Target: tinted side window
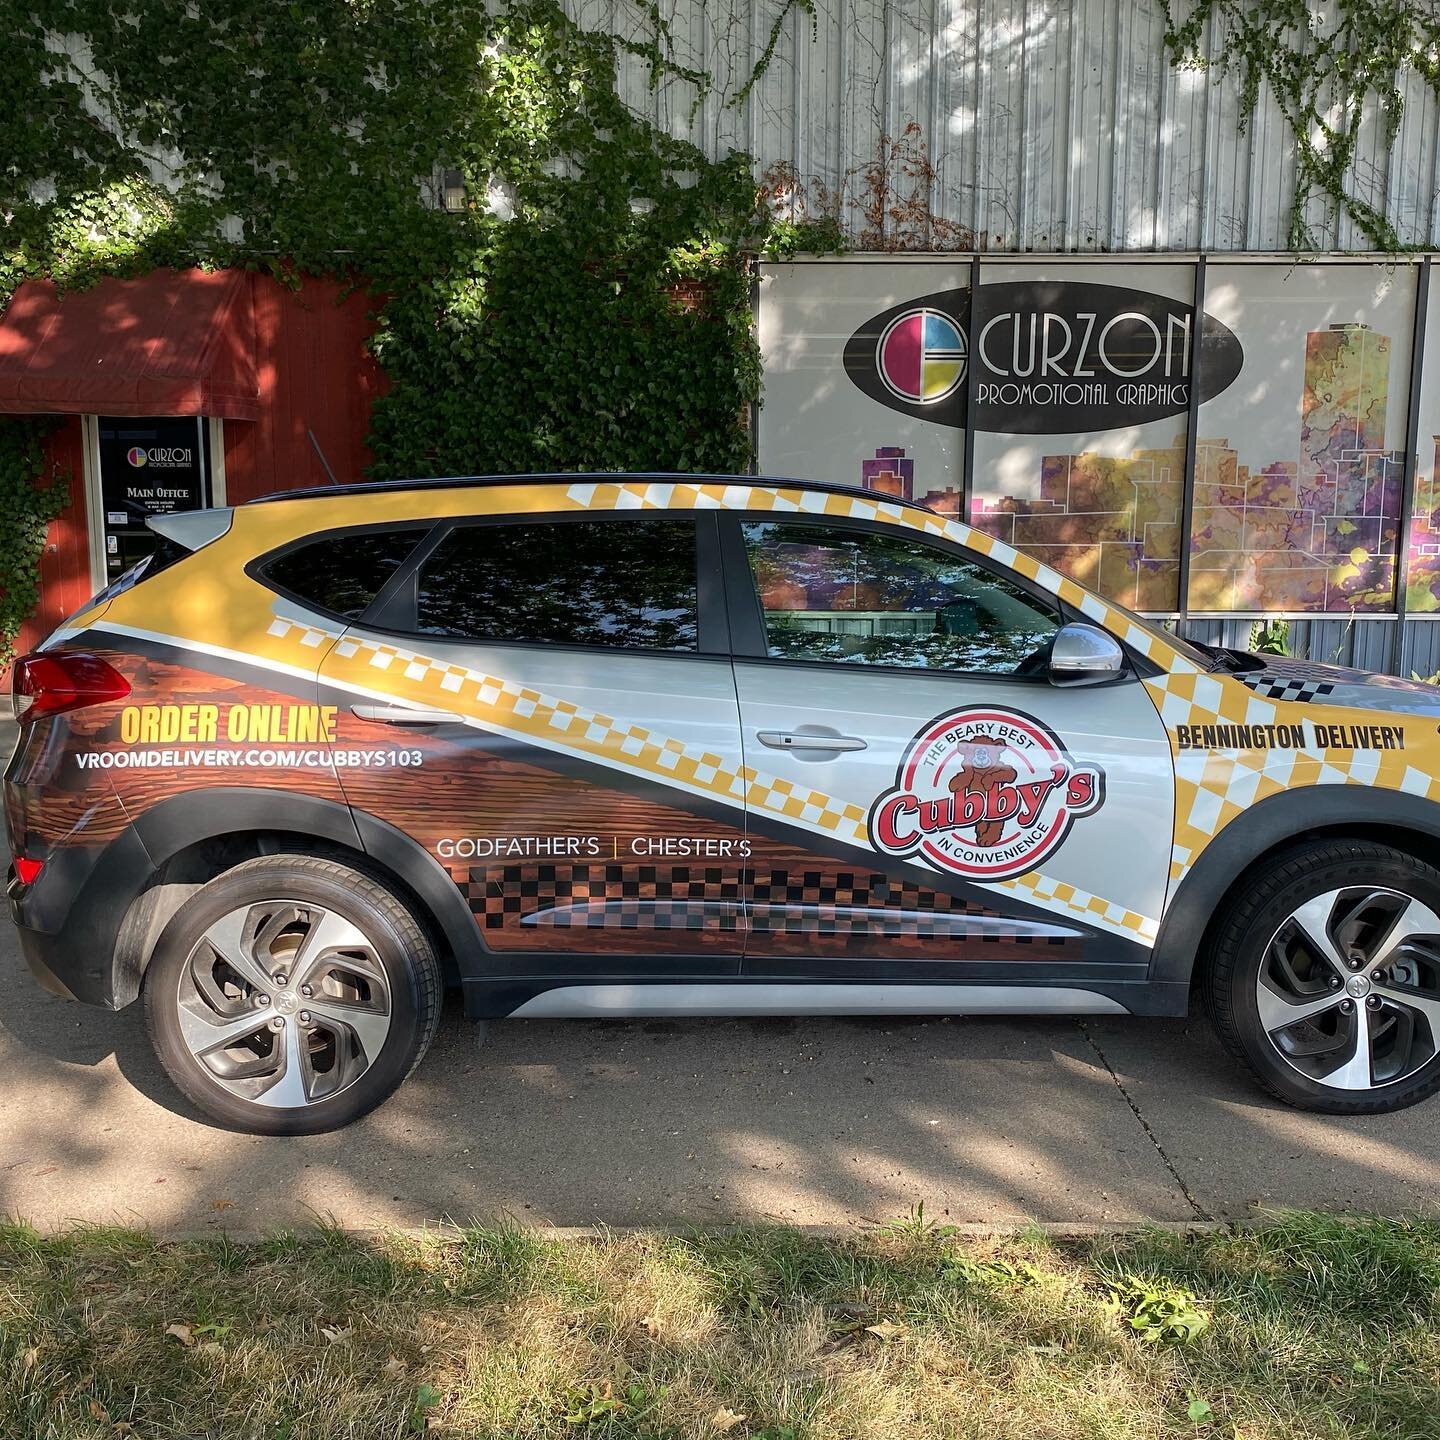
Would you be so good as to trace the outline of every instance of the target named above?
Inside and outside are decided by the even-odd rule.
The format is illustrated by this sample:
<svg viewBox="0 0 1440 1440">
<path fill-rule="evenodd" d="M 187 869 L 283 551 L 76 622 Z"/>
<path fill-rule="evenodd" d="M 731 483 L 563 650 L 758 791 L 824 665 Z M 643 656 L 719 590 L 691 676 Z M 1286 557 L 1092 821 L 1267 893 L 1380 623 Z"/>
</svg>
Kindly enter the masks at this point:
<svg viewBox="0 0 1440 1440">
<path fill-rule="evenodd" d="M 904 536 L 820 525 L 769 521 L 744 524 L 742 528 L 764 615 L 768 654 L 782 658 L 1004 674 L 1029 673 L 1038 667 L 1061 621 L 1056 611 L 1013 584 L 952 553 Z"/>
<path fill-rule="evenodd" d="M 365 611 L 426 532 L 424 527 L 399 531 L 377 531 L 321 538 L 276 557 L 263 571 L 268 581 L 323 609 L 349 619 L 356 619 Z"/>
<path fill-rule="evenodd" d="M 421 569 L 418 584 L 417 627 L 423 633 L 487 640 L 574 644 L 688 651 L 697 647 L 697 593 L 694 521 L 688 516 L 462 526 L 450 533 Z"/>
</svg>

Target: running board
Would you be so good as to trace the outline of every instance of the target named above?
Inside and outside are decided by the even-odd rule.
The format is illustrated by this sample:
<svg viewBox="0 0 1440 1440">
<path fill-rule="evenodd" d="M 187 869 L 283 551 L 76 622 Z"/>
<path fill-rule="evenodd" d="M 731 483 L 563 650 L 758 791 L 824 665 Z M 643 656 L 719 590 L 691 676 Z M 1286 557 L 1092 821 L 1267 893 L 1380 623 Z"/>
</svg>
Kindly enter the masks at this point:
<svg viewBox="0 0 1440 1440">
<path fill-rule="evenodd" d="M 723 1017 L 912 1014 L 946 1014 L 950 1015 L 1129 1014 L 1127 1008 L 1105 995 L 1081 988 L 982 984 L 929 984 L 750 982 L 653 982 L 637 984 L 608 983 L 560 986 L 542 991 L 509 1013 L 514 1018 L 549 1018 L 699 1016 Z"/>
</svg>

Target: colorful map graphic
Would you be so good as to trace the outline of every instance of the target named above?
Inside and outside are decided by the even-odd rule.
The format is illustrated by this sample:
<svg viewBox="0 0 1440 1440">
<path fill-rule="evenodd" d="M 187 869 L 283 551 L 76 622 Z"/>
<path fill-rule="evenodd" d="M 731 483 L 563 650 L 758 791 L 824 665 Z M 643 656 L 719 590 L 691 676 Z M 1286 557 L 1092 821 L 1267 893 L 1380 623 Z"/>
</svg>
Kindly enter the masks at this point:
<svg viewBox="0 0 1440 1440">
<path fill-rule="evenodd" d="M 1433 460 L 1428 476 L 1422 472 L 1417 478 L 1410 542 L 1406 590 L 1407 609 L 1416 613 L 1434 613 L 1440 610 L 1440 435 L 1429 437 L 1433 448 Z"/>
<path fill-rule="evenodd" d="M 1194 612 L 1371 612 L 1392 609 L 1403 455 L 1384 446 L 1390 379 L 1390 339 L 1363 324 L 1344 324 L 1307 334 L 1297 452 L 1251 470 L 1227 438 L 1198 438 L 1189 607 Z M 1037 496 L 972 496 L 970 523 L 1133 609 L 1172 614 L 1178 606 L 1179 530 L 1185 457 L 1183 433 L 1169 445 L 1114 457 L 1090 451 L 1043 456 Z M 1408 589 L 1413 610 L 1440 611 L 1440 437 L 1436 437 L 1436 470 L 1417 498 Z M 921 492 L 903 448 L 883 447 L 861 465 L 864 486 L 917 501 L 945 514 L 960 515 L 963 496 L 952 486 Z"/>
<path fill-rule="evenodd" d="M 1309 333 L 1306 344 L 1298 458 L 1277 458 L 1252 471 L 1226 439 L 1198 440 L 1189 606 L 1193 611 L 1306 612 L 1384 611 L 1392 608 L 1403 454 L 1384 448 L 1390 374 L 1390 339 L 1363 324 L 1344 324 Z"/>
<path fill-rule="evenodd" d="M 1178 531 L 1184 464 L 1184 435 L 1165 448 L 1141 449 L 1121 458 L 1089 452 L 1045 456 L 1041 462 L 1040 499 L 973 497 L 971 523 L 1129 607 L 1146 611 L 1170 612 L 1176 609 L 1178 576 Z"/>
<path fill-rule="evenodd" d="M 915 461 L 907 457 L 904 447 L 882 446 L 876 449 L 874 458 L 863 460 L 861 467 L 861 487 L 908 501 L 912 499 Z"/>
</svg>

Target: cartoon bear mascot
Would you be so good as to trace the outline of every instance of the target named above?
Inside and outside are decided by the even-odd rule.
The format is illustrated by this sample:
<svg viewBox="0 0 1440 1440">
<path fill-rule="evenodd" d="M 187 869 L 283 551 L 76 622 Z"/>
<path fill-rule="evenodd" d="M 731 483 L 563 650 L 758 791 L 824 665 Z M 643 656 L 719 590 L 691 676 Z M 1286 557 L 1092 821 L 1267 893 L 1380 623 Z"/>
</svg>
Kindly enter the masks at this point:
<svg viewBox="0 0 1440 1440">
<path fill-rule="evenodd" d="M 959 746 L 962 764 L 949 783 L 949 790 L 957 795 L 972 794 L 986 795 L 998 785 L 1014 783 L 1018 777 L 1015 768 L 1003 762 L 1004 742 L 986 734 L 977 734 Z M 976 845 L 991 848 L 1000 843 L 1005 821 L 981 819 L 975 826 Z"/>
</svg>

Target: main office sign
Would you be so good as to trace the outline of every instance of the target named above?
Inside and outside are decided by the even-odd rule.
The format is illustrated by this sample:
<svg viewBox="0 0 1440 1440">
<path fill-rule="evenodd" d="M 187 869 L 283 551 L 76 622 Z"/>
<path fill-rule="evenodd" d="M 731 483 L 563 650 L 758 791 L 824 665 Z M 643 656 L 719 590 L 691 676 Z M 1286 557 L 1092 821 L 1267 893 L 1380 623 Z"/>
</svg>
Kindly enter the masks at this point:
<svg viewBox="0 0 1440 1440">
<path fill-rule="evenodd" d="M 914 418 L 958 429 L 967 425 L 967 398 L 973 386 L 975 429 L 1010 434 L 1081 433 L 1135 425 L 1187 412 L 1191 402 L 1195 315 L 1192 305 L 1150 292 L 1097 283 L 1046 280 L 982 284 L 973 321 L 969 289 L 939 291 L 893 307 L 868 319 L 845 345 L 843 361 L 847 376 L 871 399 Z M 1239 337 L 1215 317 L 1204 314 L 1200 323 L 1200 401 L 1214 397 L 1236 380 L 1244 359 Z"/>
</svg>

